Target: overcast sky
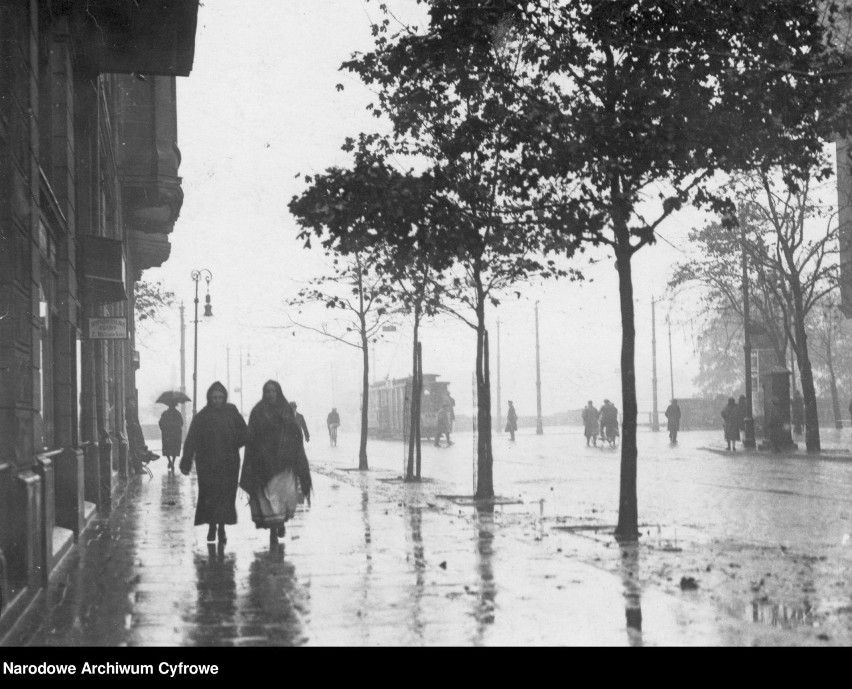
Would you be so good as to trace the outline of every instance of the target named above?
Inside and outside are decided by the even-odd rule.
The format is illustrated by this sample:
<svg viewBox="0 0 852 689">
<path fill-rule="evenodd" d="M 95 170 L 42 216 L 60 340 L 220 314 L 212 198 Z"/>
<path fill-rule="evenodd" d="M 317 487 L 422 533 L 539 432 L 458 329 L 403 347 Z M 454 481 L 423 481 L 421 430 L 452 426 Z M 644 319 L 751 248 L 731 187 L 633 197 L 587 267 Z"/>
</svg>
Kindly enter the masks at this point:
<svg viewBox="0 0 852 689">
<path fill-rule="evenodd" d="M 278 377 L 288 398 L 297 399 L 310 424 L 320 426 L 333 404 L 340 409 L 345 426 L 356 428 L 360 382 L 360 351 L 323 340 L 307 332 L 275 329 L 288 324 L 286 301 L 306 280 L 326 270 L 322 255 L 302 249 L 286 204 L 305 187 L 297 173 L 317 173 L 348 158 L 340 149 L 344 137 L 378 126 L 365 108 L 373 94 L 338 68 L 353 51 L 371 48 L 370 19 L 379 17 L 377 5 L 356 0 L 207 0 L 200 6 L 194 67 L 190 77 L 178 79 L 178 134 L 185 201 L 173 234 L 171 258 L 162 268 L 146 271 L 144 279 L 161 281 L 186 304 L 186 387 L 192 395 L 192 268 L 212 270 L 211 295 L 214 317 L 199 324 L 199 400 L 213 380 L 228 381 L 226 347 L 230 347 L 230 389 L 239 387 L 239 352 L 243 351 L 244 413 L 258 400 L 264 380 Z M 617 278 L 613 262 L 608 259 L 587 270 L 587 283 L 558 282 L 524 287 L 522 299 L 510 297 L 491 317 L 493 395 L 496 403 L 497 366 L 496 319 L 500 319 L 500 371 L 503 415 L 510 398 L 521 416 L 536 414 L 534 302 L 539 301 L 543 414 L 547 415 L 611 398 L 621 409 L 619 365 L 620 325 Z M 651 410 L 651 297 L 663 295 L 673 263 L 684 256 L 687 231 L 701 219 L 685 212 L 660 229 L 665 240 L 638 253 L 634 262 L 639 412 Z M 445 318 L 423 327 L 424 371 L 450 381 L 458 413 L 470 413 L 476 339 L 471 328 Z M 179 316 L 177 308 L 164 314 L 167 325 L 139 331 L 141 363 L 138 379 L 142 423 L 156 419 L 163 408 L 152 403 L 161 390 L 180 386 Z M 692 327 L 681 314 L 673 318 L 674 391 L 677 396 L 690 396 L 697 365 Z M 376 377 L 409 375 L 410 334 L 402 329 L 376 347 Z M 664 408 L 670 396 L 669 355 L 665 318 L 669 305 L 657 306 L 657 347 L 660 408 Z M 401 16 L 417 16 L 414 0 L 389 2 Z M 322 319 L 301 317 L 317 326 Z"/>
</svg>

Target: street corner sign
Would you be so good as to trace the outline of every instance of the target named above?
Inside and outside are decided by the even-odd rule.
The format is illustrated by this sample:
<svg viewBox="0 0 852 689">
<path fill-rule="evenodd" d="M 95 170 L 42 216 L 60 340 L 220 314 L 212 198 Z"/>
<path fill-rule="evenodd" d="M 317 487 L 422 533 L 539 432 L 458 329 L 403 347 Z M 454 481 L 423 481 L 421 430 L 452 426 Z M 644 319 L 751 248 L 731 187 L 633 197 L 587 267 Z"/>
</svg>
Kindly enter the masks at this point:
<svg viewBox="0 0 852 689">
<path fill-rule="evenodd" d="M 126 317 L 99 317 L 99 318 L 88 318 L 88 339 L 128 339 L 127 321 Z"/>
</svg>

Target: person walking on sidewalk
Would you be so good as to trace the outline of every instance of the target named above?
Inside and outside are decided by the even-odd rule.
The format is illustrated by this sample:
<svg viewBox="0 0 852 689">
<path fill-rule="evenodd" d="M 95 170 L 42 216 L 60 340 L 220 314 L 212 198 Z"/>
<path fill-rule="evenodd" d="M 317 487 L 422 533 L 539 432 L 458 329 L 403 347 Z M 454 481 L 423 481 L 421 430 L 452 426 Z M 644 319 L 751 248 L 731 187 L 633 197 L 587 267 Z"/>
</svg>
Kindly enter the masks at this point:
<svg viewBox="0 0 852 689">
<path fill-rule="evenodd" d="M 285 536 L 285 523 L 294 516 L 301 491 L 310 505 L 311 477 L 301 432 L 292 408 L 277 381 L 269 380 L 263 385 L 263 397 L 255 406 L 250 413 L 245 454 L 239 485 L 248 495 L 252 518 L 257 529 L 269 529 L 270 546 L 277 545 L 279 537 Z"/>
<path fill-rule="evenodd" d="M 335 407 L 327 416 L 327 425 L 329 434 L 330 444 L 332 446 L 337 446 L 337 431 L 340 425 L 340 417 Z"/>
<path fill-rule="evenodd" d="M 508 405 L 506 431 L 510 433 L 510 440 L 515 442 L 515 434 L 517 430 L 517 414 L 512 401 L 508 401 Z"/>
<path fill-rule="evenodd" d="M 198 477 L 199 492 L 194 525 L 209 524 L 207 541 L 215 541 L 217 533 L 220 544 L 226 543 L 225 525 L 237 524 L 237 516 L 235 507 L 240 463 L 239 448 L 245 445 L 247 426 L 237 407 L 227 402 L 228 394 L 224 386 L 218 381 L 211 385 L 207 393 L 207 405 L 192 419 L 184 445 L 180 468 L 182 475 L 189 475 L 194 460 Z"/>
<path fill-rule="evenodd" d="M 296 401 L 291 401 L 290 405 L 294 413 L 296 421 L 299 426 L 304 442 L 310 442 L 310 434 L 308 429 L 303 415 L 297 411 L 297 405 Z"/>
<path fill-rule="evenodd" d="M 183 425 L 183 418 L 179 411 L 176 409 L 177 403 L 171 403 L 160 417 L 159 424 L 162 436 L 162 454 L 168 458 L 168 468 L 170 472 L 174 473 L 174 465 L 175 461 L 181 454 L 182 431 Z"/>
<path fill-rule="evenodd" d="M 437 417 L 437 422 L 436 435 L 434 445 L 439 448 L 441 436 L 445 434 L 447 439 L 447 447 L 453 444 L 450 438 L 450 419 L 449 410 L 446 404 L 443 404 L 439 410 Z"/>
<path fill-rule="evenodd" d="M 587 446 L 590 446 L 590 440 L 597 447 L 597 440 L 599 411 L 594 407 L 593 403 L 590 399 L 582 411 L 582 419 L 584 426 L 584 430 Z"/>
<path fill-rule="evenodd" d="M 740 429 L 741 425 L 740 416 L 740 411 L 733 397 L 730 397 L 726 407 L 724 407 L 721 413 L 724 423 L 724 435 L 727 445 L 727 450 L 732 451 L 736 451 L 736 442 L 740 440 Z"/>
<path fill-rule="evenodd" d="M 676 399 L 672 399 L 670 404 L 666 410 L 665 415 L 668 421 L 667 426 L 670 438 L 670 442 L 673 444 L 677 443 L 677 435 L 679 431 L 681 418 L 681 410 Z"/>
</svg>

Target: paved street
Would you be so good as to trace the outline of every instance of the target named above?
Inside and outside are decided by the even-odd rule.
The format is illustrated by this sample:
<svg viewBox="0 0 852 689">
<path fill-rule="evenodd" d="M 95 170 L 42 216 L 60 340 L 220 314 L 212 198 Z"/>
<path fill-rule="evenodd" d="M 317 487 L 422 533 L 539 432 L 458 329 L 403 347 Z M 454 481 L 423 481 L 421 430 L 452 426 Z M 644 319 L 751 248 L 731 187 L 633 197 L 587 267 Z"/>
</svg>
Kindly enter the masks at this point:
<svg viewBox="0 0 852 689">
<path fill-rule="evenodd" d="M 329 448 L 318 433 L 308 448 L 317 478 L 314 505 L 296 515 L 280 548 L 270 551 L 266 531 L 256 531 L 240 497 L 239 520 L 224 547 L 207 546 L 205 527 L 192 527 L 196 477 L 169 476 L 161 459 L 151 465 L 154 477 L 134 477 L 121 508 L 89 529 L 84 547 L 66 562 L 37 609 L 20 624 L 5 645 L 606 645 L 848 644 L 850 640 L 850 583 L 852 515 L 852 462 L 724 455 L 696 448 L 719 446 L 718 434 L 683 433 L 679 447 L 669 448 L 665 434 L 641 433 L 638 500 L 644 535 L 640 547 L 619 549 L 610 537 L 618 494 L 618 452 L 586 447 L 578 430 L 553 428 L 540 438 L 523 428 L 514 446 L 503 434 L 495 437 L 495 485 L 500 496 L 521 501 L 481 511 L 439 496 L 471 494 L 472 436 L 458 433 L 451 448 L 424 447 L 424 484 L 399 483 L 403 459 L 401 443 L 372 442 L 368 475 L 348 470 L 357 465 L 357 437 L 342 433 L 338 448 Z"/>
</svg>

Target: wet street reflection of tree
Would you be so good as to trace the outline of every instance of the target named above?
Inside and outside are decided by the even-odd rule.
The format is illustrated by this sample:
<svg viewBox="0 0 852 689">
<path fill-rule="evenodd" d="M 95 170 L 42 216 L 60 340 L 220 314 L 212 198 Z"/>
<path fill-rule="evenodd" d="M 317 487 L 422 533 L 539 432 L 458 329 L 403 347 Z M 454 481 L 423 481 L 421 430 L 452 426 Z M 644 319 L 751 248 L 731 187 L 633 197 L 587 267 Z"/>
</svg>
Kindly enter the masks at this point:
<svg viewBox="0 0 852 689">
<path fill-rule="evenodd" d="M 408 531 L 406 535 L 411 551 L 410 556 L 414 570 L 415 580 L 411 597 L 411 612 L 410 629 L 415 638 L 423 641 L 425 625 L 423 619 L 422 602 L 425 585 L 426 563 L 422 534 L 422 507 L 412 507 L 407 510 Z"/>
<path fill-rule="evenodd" d="M 494 551 L 493 547 L 494 537 L 494 505 L 484 505 L 475 508 L 476 512 L 475 517 L 477 564 L 477 573 L 479 581 L 479 588 L 474 611 L 474 616 L 477 622 L 475 644 L 480 646 L 489 627 L 495 622 L 496 606 L 496 586 L 493 567 Z"/>
<path fill-rule="evenodd" d="M 642 622 L 640 568 L 639 544 L 626 544 L 621 547 L 621 574 L 624 590 L 626 626 L 630 646 L 642 646 Z"/>
<path fill-rule="evenodd" d="M 361 477 L 362 484 L 361 491 L 361 511 L 364 534 L 364 542 L 365 564 L 363 572 L 363 580 L 361 588 L 361 604 L 357 614 L 362 627 L 361 633 L 364 644 L 368 644 L 370 636 L 370 621 L 368 617 L 370 606 L 370 598 L 372 594 L 373 559 L 372 544 L 372 532 L 369 508 L 369 490 L 365 478 Z"/>
</svg>

